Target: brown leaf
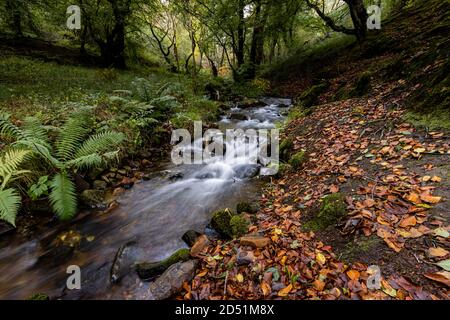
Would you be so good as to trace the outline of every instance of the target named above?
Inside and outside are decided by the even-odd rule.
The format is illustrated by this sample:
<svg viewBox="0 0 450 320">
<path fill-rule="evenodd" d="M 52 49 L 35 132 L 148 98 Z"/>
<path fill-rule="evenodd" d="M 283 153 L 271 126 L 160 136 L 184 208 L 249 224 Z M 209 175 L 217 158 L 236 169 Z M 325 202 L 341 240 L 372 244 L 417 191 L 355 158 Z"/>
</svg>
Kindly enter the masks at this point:
<svg viewBox="0 0 450 320">
<path fill-rule="evenodd" d="M 424 274 L 426 275 L 424 276 L 430 279 L 444 284 L 449 287 L 450 287 L 450 272 L 446 271 L 440 271 L 442 272 Z"/>
<path fill-rule="evenodd" d="M 435 204 L 440 202 L 442 198 L 443 197 L 432 196 L 428 194 L 421 194 L 420 198 L 425 202 L 432 204 Z"/>
<path fill-rule="evenodd" d="M 352 269 L 352 270 L 347 271 L 347 273 L 348 277 L 352 280 L 358 280 L 360 276 L 360 273 L 357 271 Z"/>
<path fill-rule="evenodd" d="M 405 218 L 400 222 L 399 226 L 405 228 L 409 227 L 414 226 L 417 224 L 417 220 L 416 217 L 412 216 L 408 216 L 410 217 Z"/>
</svg>

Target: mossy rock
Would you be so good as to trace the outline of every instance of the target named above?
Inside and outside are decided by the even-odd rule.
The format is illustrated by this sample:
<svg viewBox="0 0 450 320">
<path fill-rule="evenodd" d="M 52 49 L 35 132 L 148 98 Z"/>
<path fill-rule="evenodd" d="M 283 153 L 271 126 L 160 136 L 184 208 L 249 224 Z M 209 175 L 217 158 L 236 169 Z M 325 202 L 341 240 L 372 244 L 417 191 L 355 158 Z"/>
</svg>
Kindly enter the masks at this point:
<svg viewBox="0 0 450 320">
<path fill-rule="evenodd" d="M 303 151 L 298 152 L 292 156 L 290 160 L 289 161 L 289 165 L 293 166 L 292 167 L 292 168 L 297 169 L 299 168 L 305 163 L 306 159 L 306 155 L 305 151 L 301 150 Z"/>
<path fill-rule="evenodd" d="M 236 215 L 231 218 L 230 222 L 231 232 L 231 237 L 233 238 L 237 238 L 242 236 L 248 233 L 249 223 L 243 216 L 239 215 Z"/>
<path fill-rule="evenodd" d="M 279 155 L 281 160 L 283 161 L 287 161 L 289 160 L 294 148 L 294 143 L 292 139 L 293 138 L 286 138 L 280 143 L 279 150 Z"/>
<path fill-rule="evenodd" d="M 227 208 L 228 209 L 220 210 L 218 211 L 213 214 L 211 222 L 211 226 L 220 234 L 223 236 L 229 237 L 232 236 L 233 232 L 231 226 L 231 219 L 232 219 L 234 215 L 231 210 Z"/>
<path fill-rule="evenodd" d="M 365 73 L 361 74 L 356 83 L 356 85 L 351 94 L 351 96 L 356 97 L 360 97 L 366 94 L 370 91 L 371 87 L 371 74 L 367 72 L 363 72 Z"/>
<path fill-rule="evenodd" d="M 141 279 L 145 281 L 151 280 L 153 278 L 163 273 L 171 266 L 179 262 L 184 262 L 190 259 L 190 249 L 180 249 L 168 258 L 162 261 L 158 262 L 150 262 L 138 263 L 136 266 L 136 271 Z"/>
<path fill-rule="evenodd" d="M 318 213 L 315 218 L 305 224 L 304 227 L 307 230 L 318 231 L 327 229 L 328 227 L 336 225 L 342 217 L 343 218 L 347 213 L 347 206 L 345 200 L 345 196 L 339 192 L 335 194 L 329 195 L 323 198 L 321 207 Z"/>
<path fill-rule="evenodd" d="M 49 296 L 45 294 L 41 293 L 36 293 L 38 294 L 34 294 L 27 299 L 27 300 L 42 301 L 46 301 L 50 300 Z"/>
<path fill-rule="evenodd" d="M 258 210 L 257 206 L 246 202 L 242 202 L 237 204 L 237 214 L 246 213 L 252 214 L 256 214 L 258 211 Z"/>
<path fill-rule="evenodd" d="M 323 93 L 328 89 L 329 85 L 328 83 L 320 83 L 322 84 L 315 85 L 311 87 L 297 98 L 300 105 L 305 108 L 309 108 L 316 104 L 318 101 L 319 96 Z"/>
</svg>

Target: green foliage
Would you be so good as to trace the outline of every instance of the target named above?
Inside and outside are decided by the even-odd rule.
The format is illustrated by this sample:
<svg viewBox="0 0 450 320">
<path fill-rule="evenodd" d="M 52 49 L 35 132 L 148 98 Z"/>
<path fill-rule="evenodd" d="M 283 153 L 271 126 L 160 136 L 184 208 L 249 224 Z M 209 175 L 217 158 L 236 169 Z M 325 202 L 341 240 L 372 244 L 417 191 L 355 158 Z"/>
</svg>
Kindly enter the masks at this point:
<svg viewBox="0 0 450 320">
<path fill-rule="evenodd" d="M 307 109 L 311 107 L 317 103 L 320 96 L 323 93 L 328 89 L 329 85 L 328 83 L 320 83 L 322 84 L 315 85 L 311 87 L 300 95 L 296 100 L 302 107 Z"/>
<path fill-rule="evenodd" d="M 26 159 L 30 152 L 26 150 L 11 149 L 5 152 L 5 153 L 0 159 L 0 220 L 3 220 L 15 226 L 15 220 L 20 206 L 21 198 L 18 191 L 13 188 L 6 189 L 6 186 L 15 180 L 28 173 L 28 171 L 20 170 L 21 166 Z M 4 132 L 1 126 L 0 127 L 0 132 Z"/>
<path fill-rule="evenodd" d="M 211 224 L 212 227 L 223 236 L 232 237 L 233 233 L 233 231 L 231 227 L 231 219 L 233 218 L 234 214 L 232 213 L 230 209 L 223 209 L 225 210 L 220 210 L 214 213 L 212 217 Z"/>
<path fill-rule="evenodd" d="M 31 200 L 35 201 L 43 197 L 48 195 L 50 187 L 51 187 L 51 183 L 48 176 L 41 176 L 37 182 L 31 186 L 28 192 L 29 197 L 30 196 Z"/>
<path fill-rule="evenodd" d="M 329 195 L 323 198 L 321 207 L 315 218 L 305 224 L 305 228 L 315 231 L 320 230 L 324 230 L 329 227 L 334 225 L 342 218 L 347 214 L 347 207 L 344 195 L 340 193 Z"/>
<path fill-rule="evenodd" d="M 237 238 L 242 236 L 248 233 L 249 225 L 248 221 L 242 216 L 240 215 L 236 215 L 231 218 L 230 222 L 231 232 L 230 236 L 234 237 L 232 238 Z"/>
<path fill-rule="evenodd" d="M 287 161 L 289 160 L 294 148 L 294 143 L 292 139 L 290 138 L 286 138 L 280 143 L 279 150 L 280 160 L 288 162 Z"/>
<path fill-rule="evenodd" d="M 77 202 L 74 183 L 69 174 L 81 170 L 87 170 L 103 166 L 116 159 L 119 153 L 119 146 L 124 140 L 124 135 L 118 132 L 106 131 L 91 135 L 93 123 L 91 110 L 83 109 L 73 114 L 60 129 L 53 147 L 36 120 L 29 119 L 28 123 L 34 124 L 18 127 L 6 120 L 0 123 L 0 132 L 6 132 L 17 140 L 13 144 L 20 148 L 29 149 L 21 152 L 25 153 L 31 151 L 34 157 L 45 160 L 48 172 L 57 172 L 49 184 L 47 175 L 43 176 L 30 190 L 32 197 L 39 197 L 48 192 L 48 186 L 51 190 L 50 199 L 53 209 L 60 219 L 65 220 L 72 218 L 76 214 Z M 6 165 L 0 166 L 0 173 L 9 177 L 8 173 L 17 167 L 21 160 L 20 154 L 13 156 L 7 154 Z M 35 135 L 30 134 L 31 131 L 39 133 Z"/>
<path fill-rule="evenodd" d="M 289 165 L 293 166 L 292 167 L 292 168 L 297 169 L 299 168 L 305 163 L 306 159 L 306 155 L 305 151 L 302 150 L 294 154 L 289 161 Z"/>
</svg>

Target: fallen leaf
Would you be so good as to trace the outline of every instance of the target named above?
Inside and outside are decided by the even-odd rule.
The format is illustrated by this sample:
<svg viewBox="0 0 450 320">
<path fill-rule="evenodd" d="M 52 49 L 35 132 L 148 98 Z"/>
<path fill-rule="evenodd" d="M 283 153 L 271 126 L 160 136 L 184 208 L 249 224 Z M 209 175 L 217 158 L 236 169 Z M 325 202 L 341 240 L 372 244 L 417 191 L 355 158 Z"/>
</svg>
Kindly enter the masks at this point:
<svg viewBox="0 0 450 320">
<path fill-rule="evenodd" d="M 435 264 L 447 271 L 450 271 L 450 259 L 446 259 L 448 260 L 441 261 Z"/>
<path fill-rule="evenodd" d="M 448 251 L 440 247 L 436 248 L 429 248 L 428 252 L 430 256 L 435 257 L 446 257 L 449 253 Z"/>
<path fill-rule="evenodd" d="M 405 218 L 400 222 L 399 226 L 405 228 L 409 227 L 414 226 L 417 224 L 417 220 L 415 216 L 410 216 L 406 218 Z"/>
<path fill-rule="evenodd" d="M 347 271 L 347 273 L 348 277 L 352 280 L 358 280 L 360 276 L 360 273 L 357 271 L 352 269 L 352 270 Z"/>
<path fill-rule="evenodd" d="M 236 281 L 240 283 L 241 283 L 245 280 L 244 279 L 243 275 L 239 273 L 239 274 L 236 275 Z"/>
<path fill-rule="evenodd" d="M 325 283 L 322 281 L 318 279 L 313 282 L 313 284 L 314 288 L 318 291 L 320 292 L 323 291 L 324 287 L 325 287 Z"/>
<path fill-rule="evenodd" d="M 262 291 L 264 296 L 268 296 L 271 292 L 271 289 L 269 285 L 264 281 L 262 281 L 261 285 L 261 289 Z"/>
<path fill-rule="evenodd" d="M 426 276 L 427 278 L 444 284 L 450 287 L 450 272 L 446 271 L 440 271 L 442 272 L 431 273 L 425 274 L 425 278 Z"/>
<path fill-rule="evenodd" d="M 324 265 L 326 263 L 326 259 L 324 255 L 321 253 L 317 253 L 316 256 L 316 260 L 320 265 Z"/>
<path fill-rule="evenodd" d="M 442 197 L 433 196 L 426 194 L 422 194 L 420 197 L 421 200 L 428 203 L 435 204 L 440 202 L 442 198 Z"/>
<path fill-rule="evenodd" d="M 283 297 L 287 296 L 291 291 L 293 287 L 291 283 L 290 285 L 286 287 L 283 289 L 282 289 L 278 292 L 278 296 Z"/>
</svg>

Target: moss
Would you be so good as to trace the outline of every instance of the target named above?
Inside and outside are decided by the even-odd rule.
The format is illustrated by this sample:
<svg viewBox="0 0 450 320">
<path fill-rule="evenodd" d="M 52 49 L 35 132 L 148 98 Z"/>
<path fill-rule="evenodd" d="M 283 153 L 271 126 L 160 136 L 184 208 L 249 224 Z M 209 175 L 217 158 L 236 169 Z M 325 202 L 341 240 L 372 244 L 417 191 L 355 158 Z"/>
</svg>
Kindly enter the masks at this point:
<svg viewBox="0 0 450 320">
<path fill-rule="evenodd" d="M 232 219 L 234 215 L 231 211 L 230 209 L 223 209 L 225 210 L 220 210 L 214 213 L 212 217 L 211 224 L 212 227 L 218 232 L 222 235 L 228 237 L 232 235 L 233 233 L 231 226 L 231 219 Z"/>
<path fill-rule="evenodd" d="M 294 148 L 294 144 L 292 139 L 290 138 L 286 138 L 286 139 L 282 141 L 279 147 L 279 152 L 280 160 L 284 161 L 288 161 L 289 160 L 291 155 Z"/>
<path fill-rule="evenodd" d="M 190 256 L 190 249 L 180 249 L 173 254 L 168 258 L 162 261 L 158 262 L 153 262 L 147 263 L 147 262 L 136 264 L 136 270 L 140 278 L 144 280 L 149 280 L 161 274 L 171 266 L 179 262 L 183 262 L 188 260 Z"/>
<path fill-rule="evenodd" d="M 45 301 L 50 300 L 49 296 L 45 294 L 41 293 L 36 293 L 38 294 L 35 294 L 29 297 L 28 300 Z"/>
<path fill-rule="evenodd" d="M 242 202 L 237 204 L 237 214 L 245 213 L 256 214 L 258 210 L 257 207 L 246 202 Z"/>
<path fill-rule="evenodd" d="M 314 230 L 312 231 L 324 230 L 331 226 L 335 225 L 341 218 L 345 216 L 347 212 L 346 207 L 345 199 L 344 195 L 340 193 L 329 195 L 323 198 L 322 204 L 319 211 L 315 217 L 310 221 L 304 224 L 304 228 L 307 230 Z"/>
<path fill-rule="evenodd" d="M 303 151 L 298 152 L 292 156 L 290 160 L 289 159 L 289 164 L 295 169 L 297 169 L 302 166 L 305 162 L 306 160 L 306 156 L 305 151 L 301 150 Z"/>
<path fill-rule="evenodd" d="M 231 218 L 230 223 L 231 230 L 232 232 L 230 236 L 234 238 L 236 238 L 245 235 L 248 231 L 249 225 L 248 221 L 242 216 L 240 215 L 236 215 Z"/>
<path fill-rule="evenodd" d="M 351 95 L 355 97 L 360 97 L 368 93 L 371 88 L 371 74 L 368 72 L 363 72 L 365 73 L 361 74 L 356 83 L 356 85 L 354 89 L 353 90 Z"/>
<path fill-rule="evenodd" d="M 348 243 L 342 253 L 341 258 L 345 261 L 359 260 L 361 256 L 369 253 L 383 243 L 382 239 L 374 235 L 368 237 L 359 237 L 356 241 Z"/>
<path fill-rule="evenodd" d="M 328 89 L 329 85 L 328 83 L 320 83 L 322 84 L 312 86 L 298 97 L 298 101 L 301 106 L 305 108 L 309 108 L 316 104 L 318 101 L 319 96 Z"/>
</svg>

